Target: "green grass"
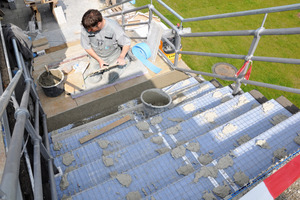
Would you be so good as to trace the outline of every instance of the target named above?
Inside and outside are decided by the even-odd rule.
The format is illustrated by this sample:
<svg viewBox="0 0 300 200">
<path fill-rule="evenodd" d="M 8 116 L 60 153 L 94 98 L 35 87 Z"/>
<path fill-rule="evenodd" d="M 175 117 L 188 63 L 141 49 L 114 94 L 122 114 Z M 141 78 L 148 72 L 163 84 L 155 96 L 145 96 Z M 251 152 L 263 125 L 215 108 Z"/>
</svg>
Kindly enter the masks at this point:
<svg viewBox="0 0 300 200">
<path fill-rule="evenodd" d="M 300 3 L 298 0 L 278 0 L 274 1 L 268 0 L 225 0 L 221 1 L 217 0 L 165 0 L 163 1 L 184 18 L 188 18 L 211 15 L 241 11 L 271 7 Z M 237 36 L 235 37 L 212 37 L 190 38 L 183 38 L 182 41 L 183 50 L 190 51 L 247 55 L 253 36 Z M 254 61 L 250 80 L 268 83 L 295 88 L 300 88 L 300 66 L 298 65 L 275 63 Z M 300 35 L 290 35 L 286 36 L 262 36 L 255 52 L 253 56 L 260 56 L 290 58 L 300 59 Z M 191 27 L 192 32 L 224 31 L 235 30 L 253 30 L 259 28 L 262 22 L 264 15 L 253 15 L 240 17 L 184 23 L 183 27 Z M 209 72 L 214 64 L 220 62 L 226 62 L 235 66 L 239 69 L 243 64 L 244 60 L 234 59 L 216 58 L 200 56 L 183 55 L 183 59 L 191 69 L 200 71 Z M 299 10 L 295 10 L 278 13 L 269 13 L 264 27 L 267 29 L 300 27 L 300 19 L 298 16 Z M 293 103 L 300 107 L 300 95 L 267 88 L 248 85 L 242 87 L 244 91 L 249 91 L 253 89 L 257 89 L 269 99 L 274 99 L 282 95 L 286 96 Z M 180 22 L 178 19 L 154 0 L 153 1 L 154 6 L 158 10 L 174 24 Z M 136 0 L 136 7 L 150 3 L 150 0 Z M 219 80 L 223 85 L 227 85 L 231 83 L 225 81 Z M 209 77 L 204 77 L 208 80 L 212 79 Z"/>
</svg>

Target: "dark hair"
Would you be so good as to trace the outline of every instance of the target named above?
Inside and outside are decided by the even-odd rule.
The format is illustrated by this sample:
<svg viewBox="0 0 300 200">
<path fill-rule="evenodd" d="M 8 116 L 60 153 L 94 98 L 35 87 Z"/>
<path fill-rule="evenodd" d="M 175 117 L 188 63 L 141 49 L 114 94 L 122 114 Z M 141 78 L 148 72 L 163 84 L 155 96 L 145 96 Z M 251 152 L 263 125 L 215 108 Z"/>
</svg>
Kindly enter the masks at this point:
<svg viewBox="0 0 300 200">
<path fill-rule="evenodd" d="M 82 18 L 82 21 L 81 22 L 84 27 L 84 28 L 88 29 L 94 27 L 99 23 L 97 22 L 102 22 L 103 18 L 101 13 L 97 10 L 95 9 L 91 9 L 86 12 L 85 13 Z"/>
</svg>

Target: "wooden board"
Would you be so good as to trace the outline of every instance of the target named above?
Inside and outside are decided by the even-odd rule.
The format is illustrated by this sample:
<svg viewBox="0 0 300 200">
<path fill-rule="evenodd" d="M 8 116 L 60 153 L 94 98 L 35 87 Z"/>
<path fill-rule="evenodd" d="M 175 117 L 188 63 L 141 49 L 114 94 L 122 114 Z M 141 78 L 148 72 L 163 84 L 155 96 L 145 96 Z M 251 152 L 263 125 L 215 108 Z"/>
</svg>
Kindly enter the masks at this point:
<svg viewBox="0 0 300 200">
<path fill-rule="evenodd" d="M 32 43 L 33 47 L 32 51 L 35 52 L 36 52 L 47 49 L 49 48 L 49 44 L 47 38 L 40 38 L 42 39 L 34 40 Z"/>
<path fill-rule="evenodd" d="M 76 72 L 76 73 L 73 71 L 67 75 L 67 78 L 64 85 L 66 94 L 73 94 L 77 91 L 79 91 L 85 89 L 85 85 L 82 73 L 80 72 Z"/>
<path fill-rule="evenodd" d="M 88 135 L 80 139 L 79 140 L 81 144 L 82 144 L 102 134 L 122 124 L 132 119 L 131 118 L 129 115 L 124 116 L 126 117 L 121 118 L 121 119 L 114 122 L 98 130 L 96 130 Z"/>
</svg>

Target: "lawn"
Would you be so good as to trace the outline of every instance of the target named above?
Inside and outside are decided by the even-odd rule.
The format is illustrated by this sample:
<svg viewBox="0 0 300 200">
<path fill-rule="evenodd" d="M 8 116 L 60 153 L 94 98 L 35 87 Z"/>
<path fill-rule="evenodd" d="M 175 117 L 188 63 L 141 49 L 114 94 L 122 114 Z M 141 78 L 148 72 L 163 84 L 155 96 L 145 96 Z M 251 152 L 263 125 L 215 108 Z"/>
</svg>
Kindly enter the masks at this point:
<svg viewBox="0 0 300 200">
<path fill-rule="evenodd" d="M 217 0 L 165 0 L 163 1 L 184 18 L 188 18 L 211 15 L 241 11 L 294 4 L 299 3 L 299 0 L 278 0 L 274 1 L 258 0 L 225 0 L 221 1 Z M 183 38 L 182 41 L 183 50 L 190 51 L 247 55 L 253 36 L 236 36 L 234 37 L 212 37 L 190 38 Z M 300 65 L 285 64 L 254 61 L 250 80 L 268 83 L 300 89 Z M 255 52 L 253 56 L 262 56 L 300 59 L 300 35 L 292 35 L 284 36 L 262 36 Z M 184 23 L 183 27 L 191 27 L 192 32 L 225 31 L 234 30 L 253 30 L 259 28 L 262 22 L 264 14 L 250 16 L 238 17 L 224 19 L 210 20 L 196 22 Z M 212 72 L 212 67 L 215 63 L 222 62 L 230 63 L 239 69 L 243 64 L 244 60 L 207 57 L 201 56 L 183 55 L 183 59 L 191 69 L 206 72 Z M 294 10 L 278 13 L 270 13 L 264 26 L 266 29 L 287 28 L 300 27 L 300 10 Z M 299 107 L 300 107 L 300 95 L 266 88 L 248 85 L 242 87 L 244 91 L 249 91 L 253 89 L 257 89 L 269 99 L 275 99 L 280 96 L 283 95 Z M 153 1 L 154 6 L 158 10 L 174 24 L 181 22 L 154 0 Z M 150 0 L 136 0 L 136 7 L 150 3 Z M 231 83 L 225 81 L 219 80 L 223 85 L 227 85 Z M 208 80 L 212 79 L 209 77 L 204 77 Z"/>
</svg>

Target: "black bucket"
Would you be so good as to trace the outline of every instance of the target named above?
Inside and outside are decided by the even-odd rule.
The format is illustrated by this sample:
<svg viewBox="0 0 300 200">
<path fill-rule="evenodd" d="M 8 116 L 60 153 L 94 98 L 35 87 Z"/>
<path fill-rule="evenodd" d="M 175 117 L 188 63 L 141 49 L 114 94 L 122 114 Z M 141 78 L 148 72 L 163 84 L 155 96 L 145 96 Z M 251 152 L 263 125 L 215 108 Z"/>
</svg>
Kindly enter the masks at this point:
<svg viewBox="0 0 300 200">
<path fill-rule="evenodd" d="M 64 91 L 64 75 L 62 71 L 58 69 L 50 69 L 49 72 L 46 71 L 39 75 L 38 79 L 38 83 L 42 88 L 46 96 L 51 97 L 56 97 L 63 93 Z"/>
<path fill-rule="evenodd" d="M 163 90 L 155 88 L 154 89 L 150 89 L 143 91 L 140 98 L 144 106 L 144 112 L 146 117 L 150 117 L 160 113 L 163 112 L 168 109 L 172 102 L 172 98 L 166 93 Z"/>
</svg>

